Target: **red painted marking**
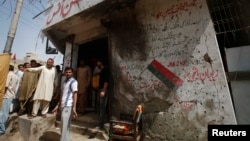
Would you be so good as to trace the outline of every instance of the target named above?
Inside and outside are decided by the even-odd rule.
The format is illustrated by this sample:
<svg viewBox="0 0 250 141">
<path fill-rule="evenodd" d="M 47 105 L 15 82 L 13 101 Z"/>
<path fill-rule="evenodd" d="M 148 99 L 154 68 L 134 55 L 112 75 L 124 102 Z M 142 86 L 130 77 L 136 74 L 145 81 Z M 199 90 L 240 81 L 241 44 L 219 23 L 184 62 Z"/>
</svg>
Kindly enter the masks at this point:
<svg viewBox="0 0 250 141">
<path fill-rule="evenodd" d="M 50 16 L 49 14 L 46 22 L 46 25 L 49 25 L 53 20 L 55 16 L 61 16 L 63 18 L 67 16 L 70 12 L 73 5 L 78 5 L 80 1 L 81 0 L 72 0 L 68 1 L 62 0 L 59 2 L 58 2 L 56 6 L 57 6 L 57 8 L 50 12 Z"/>
<path fill-rule="evenodd" d="M 164 66 L 157 61 L 155 60 L 154 60 L 149 64 L 151 65 L 163 75 L 173 83 L 177 86 L 179 87 L 180 86 L 183 84 L 183 80 L 177 76 L 172 72 Z"/>
<path fill-rule="evenodd" d="M 172 5 L 171 8 L 170 8 L 166 10 L 160 11 L 154 16 L 158 19 L 162 17 L 163 17 L 163 18 L 167 16 L 176 14 L 181 11 L 187 11 L 189 7 L 201 7 L 201 4 L 197 1 L 199 0 L 189 0 L 185 1 L 175 5 Z"/>
</svg>

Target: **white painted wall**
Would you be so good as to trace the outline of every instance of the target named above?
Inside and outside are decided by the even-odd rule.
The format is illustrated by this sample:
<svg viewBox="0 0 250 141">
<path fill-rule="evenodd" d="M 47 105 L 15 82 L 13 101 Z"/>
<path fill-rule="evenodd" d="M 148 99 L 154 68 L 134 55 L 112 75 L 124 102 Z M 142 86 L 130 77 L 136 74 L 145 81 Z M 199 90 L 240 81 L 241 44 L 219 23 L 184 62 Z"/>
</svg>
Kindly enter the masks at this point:
<svg viewBox="0 0 250 141">
<path fill-rule="evenodd" d="M 213 26 L 205 0 L 181 0 L 177 1 L 173 0 L 141 0 L 136 3 L 137 20 L 139 27 L 143 29 L 141 36 L 145 35 L 143 47 L 138 45 L 141 39 L 131 30 L 130 35 L 126 28 L 123 33 L 128 39 L 119 36 L 119 33 L 114 31 L 112 35 L 113 55 L 113 60 L 117 61 L 116 63 L 122 76 L 115 76 L 115 97 L 120 103 L 121 109 L 126 109 L 129 102 L 134 102 L 143 101 L 145 104 L 144 122 L 145 134 L 147 135 L 146 140 L 207 140 L 207 124 L 236 124 L 236 119 L 228 86 Z M 174 74 L 180 85 L 173 87 L 157 77 L 158 74 L 151 71 L 147 68 L 156 60 L 165 70 L 164 74 L 170 76 L 166 79 L 170 80 L 171 74 Z M 126 8 L 120 17 L 125 19 L 123 24 L 129 24 L 125 22 L 130 19 L 125 17 Z M 132 51 L 138 48 L 141 48 L 137 51 Z M 118 18 L 112 20 L 115 22 Z M 123 77 L 123 82 L 120 81 Z M 147 53 L 141 54 L 145 51 Z"/>
<path fill-rule="evenodd" d="M 51 9 L 47 10 L 46 14 L 47 14 L 45 22 L 45 26 L 43 27 L 47 28 L 63 20 L 65 20 L 70 17 L 85 10 L 98 4 L 99 3 L 103 2 L 105 0 L 58 0 L 52 4 L 53 6 Z"/>
<path fill-rule="evenodd" d="M 66 45 L 64 54 L 64 58 L 63 63 L 64 61 L 63 65 L 64 63 L 63 67 L 63 71 L 66 67 L 71 67 L 72 65 L 72 47 L 73 47 L 72 43 L 68 42 L 66 42 Z"/>
</svg>

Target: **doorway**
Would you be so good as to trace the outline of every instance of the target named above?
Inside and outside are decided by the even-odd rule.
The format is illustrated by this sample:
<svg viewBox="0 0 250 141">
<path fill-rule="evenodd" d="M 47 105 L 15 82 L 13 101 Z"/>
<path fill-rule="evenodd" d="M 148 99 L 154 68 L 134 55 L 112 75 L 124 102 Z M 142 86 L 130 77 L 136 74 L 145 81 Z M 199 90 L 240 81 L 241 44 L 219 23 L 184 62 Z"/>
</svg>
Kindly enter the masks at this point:
<svg viewBox="0 0 250 141">
<path fill-rule="evenodd" d="M 93 74 L 97 59 L 101 59 L 104 61 L 104 65 L 110 66 L 109 65 L 109 48 L 108 37 L 104 37 L 102 38 L 101 38 L 84 43 L 79 45 L 78 56 L 77 62 L 77 66 L 79 66 L 79 61 L 82 59 L 84 59 L 87 65 L 91 68 L 92 74 Z M 93 111 L 98 112 L 97 106 L 98 108 L 97 95 L 97 90 L 92 88 L 91 86 L 88 92 L 86 110 L 88 111 L 86 112 Z"/>
<path fill-rule="evenodd" d="M 88 62 L 86 62 L 93 70 L 93 66 L 92 61 L 99 58 L 103 59 L 106 63 L 106 65 L 109 65 L 109 53 L 108 48 L 109 50 L 108 43 L 108 37 L 105 37 L 98 39 L 79 45 L 78 60 L 78 64 L 80 59 L 84 59 Z"/>
</svg>

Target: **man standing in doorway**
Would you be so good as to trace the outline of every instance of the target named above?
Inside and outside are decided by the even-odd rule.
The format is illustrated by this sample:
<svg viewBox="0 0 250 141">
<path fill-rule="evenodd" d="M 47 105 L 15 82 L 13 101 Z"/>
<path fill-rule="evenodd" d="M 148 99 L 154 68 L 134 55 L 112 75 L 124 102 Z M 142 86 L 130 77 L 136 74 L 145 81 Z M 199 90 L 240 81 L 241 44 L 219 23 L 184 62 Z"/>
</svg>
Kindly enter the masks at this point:
<svg viewBox="0 0 250 141">
<path fill-rule="evenodd" d="M 41 66 L 36 68 L 29 68 L 26 70 L 31 71 L 41 71 L 36 89 L 32 100 L 34 103 L 33 102 L 33 107 L 32 114 L 30 118 L 32 118 L 36 117 L 41 105 L 41 114 L 43 118 L 46 118 L 49 110 L 49 105 L 52 98 L 53 94 L 54 87 L 56 87 L 57 82 L 56 72 L 54 65 L 53 67 L 54 61 L 51 57 L 47 60 L 47 64 L 45 66 Z"/>
<path fill-rule="evenodd" d="M 7 76 L 7 80 L 5 86 L 5 93 L 3 97 L 2 105 L 0 109 L 0 134 L 5 134 L 6 128 L 5 128 L 7 120 L 8 120 L 9 113 L 11 104 L 14 97 L 15 96 L 16 88 L 18 85 L 18 79 L 17 75 L 13 72 L 14 70 L 14 66 L 10 65 L 9 68 L 9 72 Z"/>
<path fill-rule="evenodd" d="M 102 59 L 98 59 L 97 61 L 97 65 L 100 70 L 99 75 L 100 75 L 99 78 L 99 107 L 100 105 L 99 110 L 100 111 L 99 118 L 99 123 L 97 128 L 102 129 L 103 129 L 104 123 L 106 122 L 107 114 L 107 108 L 109 97 L 108 89 L 109 87 L 109 72 L 108 67 L 104 65 L 104 61 Z"/>
<path fill-rule="evenodd" d="M 78 90 L 78 99 L 77 104 L 78 112 L 82 114 L 84 114 L 87 103 L 87 99 L 88 93 L 87 93 L 91 83 L 92 73 L 91 74 L 91 69 L 86 63 L 84 59 L 81 59 L 79 63 L 79 67 L 77 69 L 77 74 Z"/>
<path fill-rule="evenodd" d="M 73 113 L 73 117 L 77 117 L 76 107 L 77 99 L 78 83 L 73 77 L 73 69 L 68 67 L 66 67 L 64 72 L 65 74 L 65 80 L 62 85 L 62 95 L 60 100 L 57 105 L 52 111 L 56 115 L 59 108 L 60 106 L 61 108 L 61 134 L 60 141 L 70 141 L 70 127 L 72 115 Z"/>
</svg>

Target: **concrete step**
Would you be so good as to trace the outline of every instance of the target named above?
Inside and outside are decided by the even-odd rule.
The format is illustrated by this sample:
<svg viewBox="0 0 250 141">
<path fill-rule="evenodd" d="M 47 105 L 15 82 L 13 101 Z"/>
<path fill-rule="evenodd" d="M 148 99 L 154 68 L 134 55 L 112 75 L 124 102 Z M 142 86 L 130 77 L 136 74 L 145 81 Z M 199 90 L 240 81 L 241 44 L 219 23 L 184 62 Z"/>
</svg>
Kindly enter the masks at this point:
<svg viewBox="0 0 250 141">
<path fill-rule="evenodd" d="M 71 131 L 71 141 L 107 141 L 108 137 L 107 132 L 99 130 L 94 129 L 97 124 L 97 115 L 93 112 L 89 112 L 84 115 L 80 115 L 76 118 L 72 118 Z M 10 114 L 10 118 L 8 123 L 7 126 L 6 134 L 1 136 L 0 137 L 0 141 L 25 141 L 24 137 L 21 134 L 19 129 L 20 121 L 19 117 L 16 112 L 12 114 Z M 59 141 L 60 139 L 60 127 L 61 121 L 60 123 L 60 118 L 57 116 L 52 124 L 55 124 L 48 129 L 39 137 L 39 141 Z M 34 119 L 30 119 L 30 120 L 39 122 L 43 120 L 46 120 L 39 116 Z M 20 117 L 23 118 L 27 118 L 27 114 Z M 48 114 L 48 118 L 51 118 L 53 115 Z M 90 139 L 89 137 L 94 137 Z M 27 126 L 24 127 L 28 128 Z"/>
</svg>

